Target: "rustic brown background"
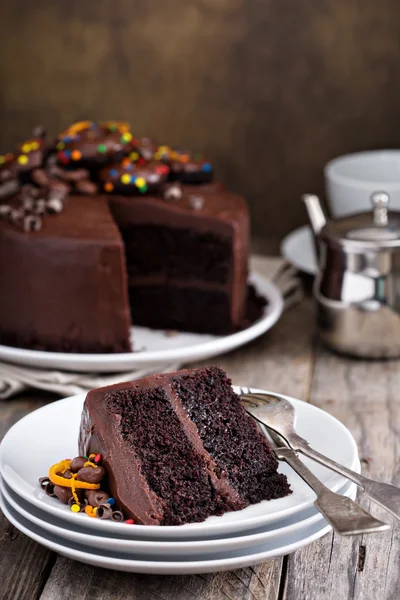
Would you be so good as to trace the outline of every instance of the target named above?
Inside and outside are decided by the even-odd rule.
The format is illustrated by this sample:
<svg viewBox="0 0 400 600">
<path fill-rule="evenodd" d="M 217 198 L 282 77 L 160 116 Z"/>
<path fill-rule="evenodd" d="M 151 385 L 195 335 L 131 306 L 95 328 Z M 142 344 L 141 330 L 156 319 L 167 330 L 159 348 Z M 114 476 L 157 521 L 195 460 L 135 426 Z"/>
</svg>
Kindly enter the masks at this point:
<svg viewBox="0 0 400 600">
<path fill-rule="evenodd" d="M 120 0 L 2 0 L 0 11 L 0 78 L 1 150 L 7 150 L 14 142 L 24 137 L 34 124 L 43 123 L 53 133 L 78 117 L 128 119 L 136 132 L 208 152 L 219 173 L 233 188 L 245 194 L 251 203 L 255 232 L 279 236 L 307 220 L 298 196 L 304 191 L 322 190 L 322 165 L 332 156 L 359 149 L 400 146 L 399 108 L 400 104 L 400 0 Z"/>
</svg>

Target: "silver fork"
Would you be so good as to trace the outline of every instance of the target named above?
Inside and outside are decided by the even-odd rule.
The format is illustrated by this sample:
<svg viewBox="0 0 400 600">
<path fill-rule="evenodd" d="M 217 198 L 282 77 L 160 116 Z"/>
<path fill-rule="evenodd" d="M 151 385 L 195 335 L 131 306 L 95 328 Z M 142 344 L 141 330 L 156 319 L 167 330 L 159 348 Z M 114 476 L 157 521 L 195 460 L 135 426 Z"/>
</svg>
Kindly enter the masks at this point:
<svg viewBox="0 0 400 600">
<path fill-rule="evenodd" d="M 291 403 L 279 394 L 250 393 L 244 391 L 244 401 L 246 410 L 255 418 L 277 433 L 285 439 L 290 448 L 301 453 L 349 479 L 355 483 L 375 502 L 387 510 L 400 521 L 400 488 L 391 484 L 378 482 L 355 472 L 314 450 L 305 439 L 298 435 L 294 428 L 295 420 L 295 409 Z"/>
<path fill-rule="evenodd" d="M 326 487 L 308 468 L 298 457 L 295 451 L 288 447 L 282 446 L 282 439 L 275 433 L 267 429 L 277 447 L 272 448 L 275 454 L 278 459 L 286 462 L 313 490 L 317 496 L 314 505 L 330 524 L 337 533 L 344 536 L 355 535 L 365 533 L 381 532 L 388 529 L 390 526 L 375 518 L 349 498 L 333 492 Z M 242 401 L 247 409 L 242 397 L 246 398 L 246 391 L 241 387 L 241 395 Z M 265 426 L 264 422 L 257 419 Z"/>
</svg>

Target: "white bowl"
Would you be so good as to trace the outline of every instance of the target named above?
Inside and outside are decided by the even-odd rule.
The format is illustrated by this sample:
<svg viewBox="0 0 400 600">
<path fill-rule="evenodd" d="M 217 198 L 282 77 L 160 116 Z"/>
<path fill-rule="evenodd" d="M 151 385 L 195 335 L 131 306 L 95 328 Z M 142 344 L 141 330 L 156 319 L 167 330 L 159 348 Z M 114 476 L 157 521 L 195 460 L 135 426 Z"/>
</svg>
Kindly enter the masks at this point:
<svg viewBox="0 0 400 600">
<path fill-rule="evenodd" d="M 327 197 L 332 216 L 336 218 L 359 212 L 371 210 L 371 196 L 374 192 L 381 191 L 388 193 L 390 200 L 390 210 L 400 210 L 400 150 L 374 150 L 345 155 L 336 158 L 327 163 L 324 170 Z"/>
</svg>

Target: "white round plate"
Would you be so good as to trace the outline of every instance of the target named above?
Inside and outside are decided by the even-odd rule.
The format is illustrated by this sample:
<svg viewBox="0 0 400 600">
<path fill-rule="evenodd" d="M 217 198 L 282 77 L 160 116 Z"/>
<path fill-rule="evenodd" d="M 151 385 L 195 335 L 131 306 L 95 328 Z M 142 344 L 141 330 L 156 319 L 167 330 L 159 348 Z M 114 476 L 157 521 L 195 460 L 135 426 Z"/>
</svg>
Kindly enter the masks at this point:
<svg viewBox="0 0 400 600">
<path fill-rule="evenodd" d="M 235 533 L 262 526 L 290 516 L 312 506 L 316 496 L 305 483 L 285 463 L 280 463 L 279 471 L 285 473 L 293 489 L 293 493 L 284 498 L 258 503 L 240 511 L 228 512 L 219 517 L 214 516 L 201 523 L 194 523 L 181 526 L 158 526 L 127 525 L 110 521 L 89 518 L 84 514 L 74 514 L 57 499 L 48 496 L 40 489 L 38 478 L 46 475 L 50 465 L 77 454 L 77 443 L 82 407 L 86 394 L 79 394 L 47 405 L 27 415 L 13 426 L 6 434 L 0 446 L 0 473 L 5 481 L 19 497 L 56 517 L 62 518 L 74 524 L 83 519 L 82 525 L 92 528 L 99 533 L 106 532 L 117 535 L 124 529 L 124 534 L 156 540 L 168 538 L 183 539 L 215 536 Z M 296 410 L 298 431 L 317 450 L 351 469 L 358 453 L 356 444 L 351 434 L 342 424 L 329 414 L 313 406 L 296 399 L 289 398 Z M 343 477 L 306 458 L 304 462 L 326 486 L 335 491 L 343 487 L 346 481 Z"/>
<path fill-rule="evenodd" d="M 47 513 L 38 509 L 21 499 L 13 493 L 0 477 L 0 491 L 9 505 L 20 515 L 30 522 L 47 532 L 56 536 L 92 549 L 103 549 L 130 554 L 138 554 L 145 557 L 162 557 L 166 560 L 193 555 L 205 556 L 211 553 L 217 554 L 249 547 L 257 546 L 284 536 L 297 535 L 308 527 L 323 521 L 321 514 L 313 507 L 286 519 L 281 520 L 274 524 L 246 532 L 246 534 L 235 537 L 224 537 L 220 539 L 176 542 L 164 540 L 159 542 L 98 535 L 92 530 L 82 527 L 73 529 L 63 520 L 52 517 L 50 522 Z M 349 482 L 338 492 L 342 495 L 354 498 L 356 494 L 356 485 Z M 358 460 L 356 471 L 360 472 L 360 464 Z"/>
<path fill-rule="evenodd" d="M 278 321 L 283 309 L 283 301 L 279 289 L 270 281 L 258 274 L 253 273 L 249 279 L 259 293 L 267 299 L 268 303 L 261 318 L 244 330 L 229 335 L 221 336 L 178 332 L 172 336 L 163 331 L 140 327 L 132 327 L 133 345 L 138 351 L 129 353 L 103 354 L 83 354 L 39 351 L 0 345 L 0 360 L 31 367 L 60 369 L 81 372 L 120 372 L 129 370 L 139 367 L 149 367 L 174 362 L 189 362 L 207 359 L 232 350 L 245 344 L 265 333 Z"/>
<path fill-rule="evenodd" d="M 79 544 L 63 540 L 26 520 L 8 505 L 0 492 L 0 507 L 6 518 L 18 529 L 32 539 L 50 549 L 66 557 L 88 564 L 105 568 L 136 573 L 159 574 L 190 574 L 226 571 L 258 564 L 266 560 L 289 554 L 305 546 L 318 539 L 330 531 L 331 527 L 325 524 L 324 520 L 309 527 L 297 535 L 291 536 L 285 536 L 258 546 L 224 553 L 222 557 L 211 554 L 205 558 L 192 556 L 180 558 L 179 561 L 151 560 L 145 560 L 139 555 L 134 557 L 123 553 L 112 552 L 106 549 L 93 549 L 89 552 L 85 547 Z"/>
<path fill-rule="evenodd" d="M 317 261 L 312 232 L 310 226 L 304 226 L 297 229 L 286 236 L 282 242 L 281 247 L 281 254 L 287 261 L 301 271 L 313 275 L 317 274 Z"/>
</svg>

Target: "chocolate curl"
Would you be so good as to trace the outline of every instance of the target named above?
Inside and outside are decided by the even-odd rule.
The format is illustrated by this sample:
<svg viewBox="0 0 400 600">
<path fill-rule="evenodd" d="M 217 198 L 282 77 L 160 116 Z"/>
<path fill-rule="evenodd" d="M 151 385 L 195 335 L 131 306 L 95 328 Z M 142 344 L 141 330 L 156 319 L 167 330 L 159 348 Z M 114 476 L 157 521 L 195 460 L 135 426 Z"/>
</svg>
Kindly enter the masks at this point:
<svg viewBox="0 0 400 600">
<path fill-rule="evenodd" d="M 28 215 L 24 217 L 23 222 L 23 229 L 27 232 L 34 231 L 36 232 L 41 230 L 42 226 L 42 220 L 40 217 L 33 215 Z"/>
<path fill-rule="evenodd" d="M 70 507 L 76 504 L 79 506 L 79 512 L 84 512 L 86 507 L 88 504 L 87 500 L 85 499 L 81 500 L 80 498 L 78 505 L 72 495 L 71 497 L 67 502 L 69 506 Z"/>
<path fill-rule="evenodd" d="M 164 191 L 164 199 L 169 200 L 178 200 L 182 197 L 183 193 L 180 184 L 173 184 L 171 185 L 165 186 Z"/>
<path fill-rule="evenodd" d="M 120 511 L 115 511 L 112 513 L 111 520 L 112 520 L 116 522 L 122 522 L 124 517 L 123 518 L 123 513 Z"/>
<path fill-rule="evenodd" d="M 55 495 L 54 489 L 55 487 L 53 483 L 52 482 L 48 482 L 44 488 L 45 493 L 50 497 L 54 497 Z"/>
<path fill-rule="evenodd" d="M 191 208 L 195 210 L 200 210 L 204 207 L 205 201 L 204 197 L 199 195 L 189 195 L 188 201 Z"/>
<path fill-rule="evenodd" d="M 4 204 L 6 205 L 0 205 L 0 217 L 8 219 L 9 215 L 11 211 L 12 210 L 10 205 Z"/>
<path fill-rule="evenodd" d="M 50 479 L 47 476 L 39 478 L 39 483 L 43 491 L 44 490 L 45 490 L 46 485 L 49 483 L 51 483 Z"/>
<path fill-rule="evenodd" d="M 112 508 L 107 504 L 102 504 L 97 507 L 96 516 L 98 518 L 103 520 L 108 519 L 113 519 L 113 514 L 114 514 Z M 114 512 L 118 512 L 119 511 L 114 511 Z"/>
<path fill-rule="evenodd" d="M 51 177 L 55 177 L 68 182 L 75 182 L 88 179 L 90 174 L 87 170 L 82 168 L 73 170 L 68 170 L 61 167 L 57 165 L 51 165 L 49 169 L 49 173 Z"/>
<path fill-rule="evenodd" d="M 12 209 L 9 214 L 9 220 L 12 224 L 22 226 L 25 215 L 25 211 L 22 209 Z"/>
<path fill-rule="evenodd" d="M 43 198 L 39 198 L 41 199 L 36 200 L 32 209 L 32 213 L 37 216 L 43 216 L 46 212 L 46 202 Z"/>
<path fill-rule="evenodd" d="M 19 184 L 16 178 L 12 180 L 8 181 L 0 185 L 0 198 L 4 198 L 16 193 L 19 189 Z"/>
</svg>

